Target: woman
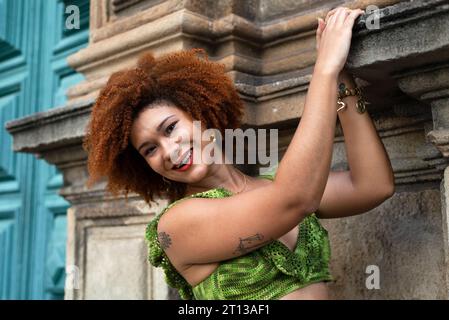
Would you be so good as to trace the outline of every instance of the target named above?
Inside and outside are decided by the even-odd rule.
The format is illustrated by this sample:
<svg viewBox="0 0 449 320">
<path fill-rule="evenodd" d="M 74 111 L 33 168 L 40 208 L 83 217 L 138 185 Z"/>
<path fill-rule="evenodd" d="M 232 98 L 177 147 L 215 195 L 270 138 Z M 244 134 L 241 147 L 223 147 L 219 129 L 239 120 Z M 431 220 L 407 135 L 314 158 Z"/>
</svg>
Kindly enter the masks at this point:
<svg viewBox="0 0 449 320">
<path fill-rule="evenodd" d="M 346 98 L 347 107 L 338 112 L 345 135 L 350 171 L 329 173 L 337 113 L 337 84 L 341 81 L 349 86 L 354 85 L 342 70 L 349 51 L 354 21 L 364 11 L 338 8 L 329 12 L 325 22 L 320 21 L 317 32 L 318 54 L 301 121 L 276 171 L 256 177 L 247 176 L 230 164 L 193 162 L 195 150 L 204 151 L 205 142 L 193 140 L 193 121 L 201 120 L 201 131 L 216 127 L 222 134 L 225 128 L 238 128 L 243 114 L 243 105 L 231 81 L 226 75 L 222 65 L 198 58 L 195 54 L 203 50 L 192 50 L 164 55 L 156 60 L 151 53 L 141 56 L 136 68 L 115 73 L 102 90 L 94 107 L 84 145 L 88 152 L 89 186 L 101 176 L 108 176 L 107 189 L 115 194 L 121 191 L 138 193 L 149 203 L 156 196 L 168 196 L 171 203 L 149 223 L 146 231 L 151 263 L 164 269 L 167 283 L 178 290 L 182 299 L 328 299 L 326 282 L 332 280 L 328 267 L 330 251 L 327 232 L 320 224 L 318 218 L 334 218 L 366 212 L 383 202 L 394 193 L 394 179 L 390 163 L 375 129 L 367 113 L 356 113 L 354 97 Z"/>
</svg>

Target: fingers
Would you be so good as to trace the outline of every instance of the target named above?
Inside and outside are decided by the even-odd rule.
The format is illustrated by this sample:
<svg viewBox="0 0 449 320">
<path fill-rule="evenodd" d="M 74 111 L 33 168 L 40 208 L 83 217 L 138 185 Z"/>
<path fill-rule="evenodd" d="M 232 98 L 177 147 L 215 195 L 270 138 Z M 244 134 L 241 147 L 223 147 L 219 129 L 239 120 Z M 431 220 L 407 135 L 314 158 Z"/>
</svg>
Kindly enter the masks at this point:
<svg viewBox="0 0 449 320">
<path fill-rule="evenodd" d="M 335 8 L 328 12 L 326 16 L 325 21 L 326 25 L 328 23 L 330 18 L 341 8 L 343 7 L 338 7 L 336 8 Z"/>
<path fill-rule="evenodd" d="M 349 24 L 353 25 L 355 20 L 361 15 L 365 13 L 364 10 L 358 9 L 354 10 L 352 10 L 345 21 L 345 24 Z"/>
<path fill-rule="evenodd" d="M 352 24 L 359 15 L 365 13 L 364 10 L 358 9 L 353 10 L 345 7 L 337 7 L 328 12 L 326 16 L 325 20 L 318 18 L 318 25 L 316 35 L 316 43 L 317 51 L 319 48 L 319 44 L 321 40 L 322 35 L 325 30 L 327 26 L 333 26 L 337 25 L 340 26 L 344 26 L 349 17 L 351 17 L 350 21 L 352 21 Z"/>
<path fill-rule="evenodd" d="M 360 10 L 362 9 L 351 9 L 344 7 L 338 7 L 333 9 L 328 12 L 325 19 L 324 18 L 324 23 L 327 24 L 329 23 L 329 19 L 340 10 L 343 8 L 347 10 L 349 10 L 349 12 Z M 366 13 L 364 12 L 366 11 L 362 10 L 363 13 Z"/>
<path fill-rule="evenodd" d="M 331 15 L 327 23 L 325 24 L 328 26 L 334 26 L 336 23 L 338 18 L 343 14 L 345 14 L 347 8 L 339 7 L 334 14 Z"/>
<path fill-rule="evenodd" d="M 335 8 L 329 11 L 326 15 L 326 16 L 323 21 L 323 24 L 326 25 L 329 23 L 329 18 L 342 7 L 338 7 L 336 8 Z"/>
<path fill-rule="evenodd" d="M 329 21 L 328 20 L 330 17 L 331 16 L 336 12 L 338 8 L 335 8 L 333 9 L 327 13 L 325 20 L 325 21 Z"/>
<path fill-rule="evenodd" d="M 336 12 L 335 15 L 335 24 L 341 26 L 343 25 L 346 18 L 351 12 L 351 10 L 347 8 L 342 8 Z"/>
</svg>

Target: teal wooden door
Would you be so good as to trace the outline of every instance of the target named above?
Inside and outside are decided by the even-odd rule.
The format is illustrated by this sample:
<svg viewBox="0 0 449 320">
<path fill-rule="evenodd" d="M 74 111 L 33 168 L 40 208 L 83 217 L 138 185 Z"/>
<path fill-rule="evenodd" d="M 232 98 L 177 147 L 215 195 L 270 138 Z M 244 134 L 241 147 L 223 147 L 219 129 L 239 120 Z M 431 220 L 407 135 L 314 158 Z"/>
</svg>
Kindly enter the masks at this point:
<svg viewBox="0 0 449 320">
<path fill-rule="evenodd" d="M 62 299 L 64 295 L 65 269 L 66 221 L 67 202 L 56 193 L 62 182 L 61 174 L 54 168 L 28 154 L 16 153 L 12 152 L 12 139 L 3 127 L 7 121 L 65 104 L 65 90 L 84 78 L 75 72 L 66 64 L 66 57 L 86 46 L 88 41 L 89 7 L 89 0 L 0 0 L 0 203 L 0 299 Z M 66 13 L 67 5 L 75 5 L 79 8 L 80 18 L 79 28 L 67 30 L 65 21 L 74 11 Z"/>
</svg>

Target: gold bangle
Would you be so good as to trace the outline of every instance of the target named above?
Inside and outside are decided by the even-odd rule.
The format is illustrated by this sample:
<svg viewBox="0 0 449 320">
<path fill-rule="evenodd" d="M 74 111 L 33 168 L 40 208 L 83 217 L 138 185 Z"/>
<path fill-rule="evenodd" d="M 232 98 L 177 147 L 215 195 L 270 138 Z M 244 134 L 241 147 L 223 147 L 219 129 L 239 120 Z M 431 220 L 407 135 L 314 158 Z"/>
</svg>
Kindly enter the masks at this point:
<svg viewBox="0 0 449 320">
<path fill-rule="evenodd" d="M 356 104 L 356 110 L 361 114 L 363 114 L 366 110 L 366 105 L 369 104 L 363 98 L 361 90 L 359 87 L 351 88 L 347 88 L 345 84 L 342 83 L 339 85 L 339 89 L 337 103 L 340 107 L 337 110 L 337 112 L 345 108 L 347 104 L 343 102 L 342 99 L 349 96 L 357 96 L 358 100 Z"/>
<path fill-rule="evenodd" d="M 346 104 L 339 98 L 337 100 L 337 104 L 341 106 L 337 109 L 337 113 L 338 112 L 343 109 L 346 108 Z"/>
</svg>

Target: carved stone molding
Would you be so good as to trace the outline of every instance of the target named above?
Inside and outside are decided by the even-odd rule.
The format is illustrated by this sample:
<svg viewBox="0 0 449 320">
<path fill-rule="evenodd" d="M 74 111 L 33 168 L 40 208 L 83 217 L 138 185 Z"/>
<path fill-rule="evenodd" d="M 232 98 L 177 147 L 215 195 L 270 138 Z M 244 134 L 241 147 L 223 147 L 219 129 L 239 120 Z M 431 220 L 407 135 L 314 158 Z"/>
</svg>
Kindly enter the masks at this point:
<svg viewBox="0 0 449 320">
<path fill-rule="evenodd" d="M 183 7 L 180 1 L 164 1 L 131 17 L 121 19 L 111 24 L 92 28 L 91 32 L 94 39 L 96 32 L 105 34 L 92 42 L 90 46 L 71 56 L 68 61 L 73 67 L 84 74 L 88 80 L 68 90 L 69 100 L 94 99 L 112 72 L 134 65 L 136 57 L 140 52 L 151 49 L 158 55 L 170 51 L 195 47 L 204 47 L 212 59 L 225 65 L 243 98 L 250 107 L 253 101 L 257 102 L 257 108 L 248 108 L 248 122 L 252 125 L 263 125 L 277 121 L 287 121 L 300 116 L 304 93 L 291 95 L 290 99 L 298 101 L 293 109 L 289 108 L 277 113 L 270 112 L 278 103 L 279 99 L 270 99 L 298 92 L 304 92 L 303 84 L 308 82 L 316 56 L 315 41 L 316 17 L 325 15 L 329 8 L 329 2 L 325 1 L 267 1 L 259 2 L 249 0 L 243 8 L 240 1 L 206 1 L 209 6 L 204 5 L 205 1 L 185 1 Z M 369 4 L 382 7 L 398 1 L 352 1 L 343 4 L 350 7 L 364 7 Z M 92 12 L 105 9 L 98 5 Z M 282 13 L 286 14 L 280 19 L 276 18 Z"/>
<path fill-rule="evenodd" d="M 408 73 L 397 76 L 399 86 L 403 91 L 421 101 L 431 106 L 433 122 L 433 129 L 427 135 L 428 140 L 435 145 L 444 157 L 448 158 L 449 156 L 449 68 L 446 62 L 443 64 L 434 64 L 428 67 L 418 69 Z M 448 33 L 448 44 L 449 42 L 449 31 Z"/>
</svg>

